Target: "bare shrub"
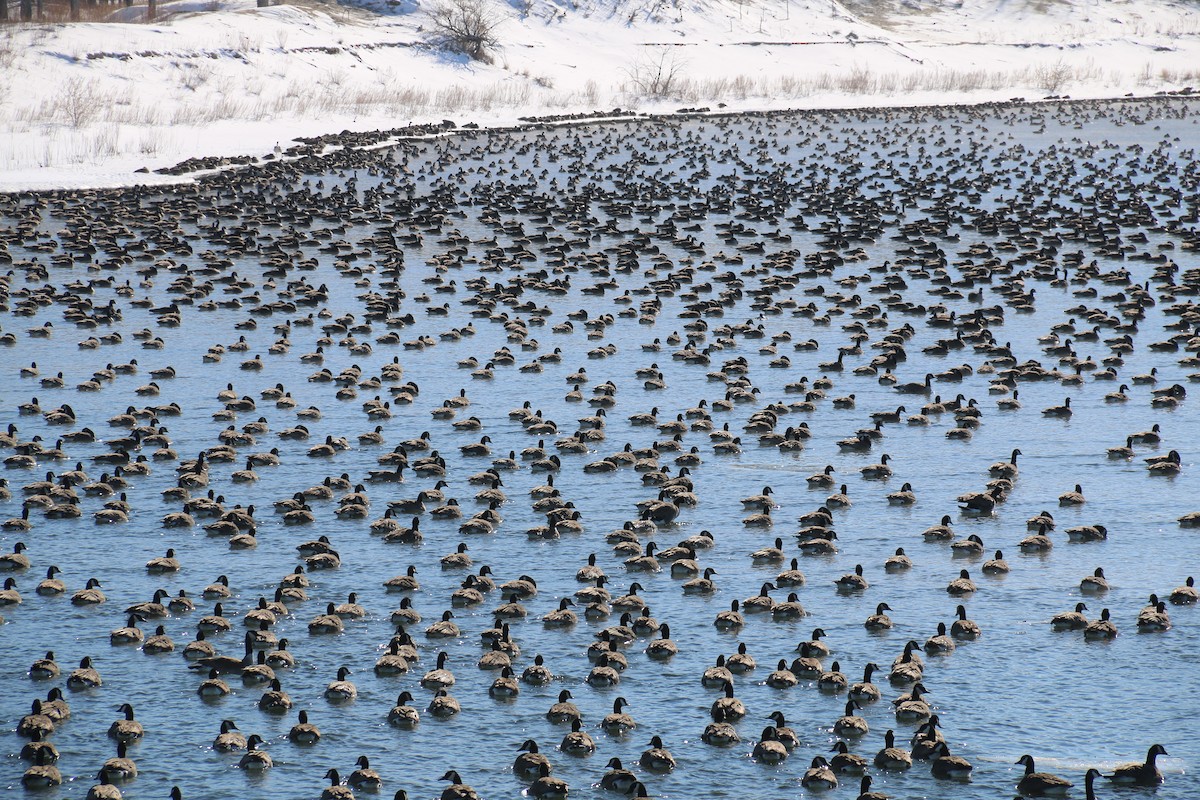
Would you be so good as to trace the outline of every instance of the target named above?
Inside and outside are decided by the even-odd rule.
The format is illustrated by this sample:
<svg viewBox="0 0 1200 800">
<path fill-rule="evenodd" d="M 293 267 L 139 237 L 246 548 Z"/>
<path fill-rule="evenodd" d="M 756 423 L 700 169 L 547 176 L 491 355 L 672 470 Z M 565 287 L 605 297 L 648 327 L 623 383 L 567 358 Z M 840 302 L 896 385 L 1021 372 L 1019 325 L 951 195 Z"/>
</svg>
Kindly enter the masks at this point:
<svg viewBox="0 0 1200 800">
<path fill-rule="evenodd" d="M 1051 64 L 1043 64 L 1035 67 L 1033 75 L 1036 86 L 1048 94 L 1058 94 L 1072 77 L 1072 68 L 1061 59 Z"/>
<path fill-rule="evenodd" d="M 92 120 L 101 110 L 101 98 L 91 83 L 79 78 L 72 78 L 65 82 L 55 98 L 54 104 L 59 116 L 73 128 L 80 128 Z"/>
<path fill-rule="evenodd" d="M 471 59 L 487 63 L 491 62 L 491 52 L 500 45 L 496 30 L 503 20 L 499 10 L 485 0 L 444 0 L 430 11 L 433 30 L 430 40 L 434 45 L 453 52 L 465 55 Z"/>
<path fill-rule="evenodd" d="M 685 61 L 678 57 L 674 48 L 667 46 L 657 46 L 642 53 L 626 71 L 629 84 L 637 94 L 655 97 L 663 97 L 673 93 L 683 76 Z"/>
</svg>

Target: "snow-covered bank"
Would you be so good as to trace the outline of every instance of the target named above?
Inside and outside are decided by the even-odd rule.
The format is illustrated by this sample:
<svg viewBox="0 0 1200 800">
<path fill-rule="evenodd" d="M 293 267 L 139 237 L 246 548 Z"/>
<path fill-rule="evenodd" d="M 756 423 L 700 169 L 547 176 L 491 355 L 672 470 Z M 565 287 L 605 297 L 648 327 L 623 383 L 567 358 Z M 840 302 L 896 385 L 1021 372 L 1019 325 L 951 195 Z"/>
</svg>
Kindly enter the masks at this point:
<svg viewBox="0 0 1200 800">
<path fill-rule="evenodd" d="M 724 104 L 729 109 L 811 108 L 969 102 L 1064 94 L 1076 97 L 1146 95 L 1200 85 L 1200 13 L 1194 4 L 1163 2 L 969 0 L 954 7 L 851 0 L 693 0 L 668 3 L 651 0 L 515 0 L 494 8 L 503 19 L 492 64 L 469 62 L 426 46 L 428 12 L 415 2 L 374 11 L 331 4 L 279 5 L 259 10 L 253 0 L 162 3 L 157 23 L 143 23 L 144 7 L 120 8 L 109 18 L 126 22 L 6 25 L 0 28 L 0 190 L 97 186 L 179 180 L 153 171 L 195 156 L 260 155 L 287 148 L 294 138 L 348 130 L 386 129 L 441 120 L 507 126 L 523 116 L 626 107 L 648 112 Z"/>
</svg>

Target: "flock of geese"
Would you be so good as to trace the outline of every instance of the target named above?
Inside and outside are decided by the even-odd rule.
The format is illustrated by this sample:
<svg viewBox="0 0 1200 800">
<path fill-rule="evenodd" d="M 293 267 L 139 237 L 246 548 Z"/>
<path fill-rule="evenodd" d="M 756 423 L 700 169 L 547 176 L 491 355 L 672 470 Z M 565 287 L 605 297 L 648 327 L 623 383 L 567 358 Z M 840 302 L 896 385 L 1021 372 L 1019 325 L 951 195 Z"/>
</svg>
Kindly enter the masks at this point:
<svg viewBox="0 0 1200 800">
<path fill-rule="evenodd" d="M 1074 142 L 999 151 L 988 128 L 1121 126 L 1194 116 L 1194 103 L 1168 100 L 839 115 L 791 114 L 489 133 L 470 131 L 382 151 L 352 148 L 201 179 L 194 188 L 10 195 L 0 200 L 0 346 L 23 358 L 4 357 L 3 534 L 1 608 L 30 637 L 49 636 L 65 602 L 111 630 L 109 642 L 159 657 L 144 668 L 191 675 L 213 745 L 246 772 L 274 769 L 271 738 L 243 732 L 223 703 L 236 677 L 264 715 L 297 720 L 285 734 L 311 772 L 324 735 L 285 688 L 304 663 L 327 674 L 328 729 L 369 672 L 398 699 L 378 716 L 410 736 L 461 713 L 462 640 L 479 635 L 490 697 L 501 704 L 554 684 L 564 686 L 544 715 L 562 744 L 543 748 L 533 736 L 506 745 L 502 723 L 484 724 L 491 747 L 533 799 L 597 791 L 644 799 L 678 764 L 667 743 L 745 754 L 813 793 L 850 785 L 860 800 L 884 799 L 889 776 L 922 769 L 938 780 L 969 780 L 974 768 L 943 731 L 965 712 L 933 705 L 938 670 L 925 660 L 989 636 L 967 613 L 982 580 L 1018 569 L 958 521 L 999 517 L 1020 482 L 1021 448 L 990 455 L 941 521 L 828 578 L 838 595 L 859 596 L 914 568 L 910 542 L 943 543 L 953 620 L 851 679 L 832 643 L 896 628 L 883 600 L 855 634 L 804 608 L 854 534 L 834 524 L 861 497 L 846 476 L 903 483 L 880 496 L 899 509 L 920 502 L 899 431 L 944 428 L 948 449 L 990 426 L 1034 427 L 1072 418 L 1092 394 L 1111 405 L 1140 404 L 1162 421 L 1097 454 L 1168 480 L 1186 471 L 1186 383 L 1200 378 L 1200 286 L 1197 196 L 1185 187 L 1196 161 L 1168 142 L 1127 147 Z M 15 720 L 27 790 L 63 786 L 56 741 L 72 737 L 70 696 L 111 700 L 113 757 L 73 773 L 96 776 L 87 798 L 118 798 L 138 777 L 137 744 L 172 732 L 141 727 L 138 696 L 110 697 L 95 653 L 61 666 L 54 653 L 76 646 L 47 639 L 28 671 L 26 714 Z M 652 678 L 702 627 L 745 638 L 672 693 L 714 692 L 708 721 L 647 733 L 636 719 L 638 674 Z M 1142 633 L 1164 633 L 1199 596 L 1190 576 L 1135 611 L 1108 608 L 1104 567 L 1094 568 L 1047 627 L 1099 641 L 1124 635 L 1126 618 Z M 848 457 L 798 480 L 786 476 L 742 499 L 742 531 L 705 525 L 707 492 L 737 481 L 737 454 L 789 462 L 826 442 Z M 1019 796 L 1104 795 L 1100 782 L 1157 787 L 1164 745 L 1134 740 L 1145 760 L 1069 778 L 1039 770 L 1032 753 L 1012 765 Z M 312 794 L 331 800 L 396 789 L 426 765 L 405 761 L 405 739 L 395 749 L 314 771 Z M 122 573 L 94 574 L 69 542 L 92 531 L 131 553 L 159 534 L 172 546 L 136 568 L 180 588 L 126 604 Z M 764 677 L 755 659 L 754 619 L 797 623 L 812 615 L 818 627 Z M 1104 542 L 1111 532 L 1102 522 L 1065 528 L 1043 510 L 1010 547 L 1049 556 L 1055 541 Z M 234 555 L 219 578 L 189 568 L 188 553 L 253 550 L 287 542 L 275 575 L 247 574 Z M 605 751 L 605 737 L 645 741 L 636 766 L 613 756 L 588 785 L 569 786 L 554 763 Z M 598 495 L 632 473 L 644 495 L 612 531 L 589 525 Z M 825 742 L 794 726 L 798 685 L 835 698 L 842 714 L 820 722 Z M 372 662 L 334 663 L 323 643 L 365 628 L 379 634 Z M 510 792 L 440 764 L 441 800 L 466 800 Z M 1063 294 L 1067 312 L 1024 342 L 1004 326 Z M 577 693 L 624 691 L 598 723 L 573 703 Z M 530 553 L 520 574 L 493 576 L 491 548 Z M 722 580 L 730 558 L 775 577 L 743 586 Z M 749 708 L 738 692 L 754 682 L 777 691 L 776 709 Z M 1057 384 L 1061 403 L 1024 410 L 1035 383 Z M 541 655 L 558 636 L 573 644 L 577 664 L 550 663 Z M 717 592 L 735 594 L 718 614 L 686 614 Z M 1078 508 L 1090 500 L 1073 479 L 1057 505 Z M 618 362 L 635 341 L 641 363 L 632 373 L 605 368 Z M 428 387 L 461 380 L 461 389 L 432 399 Z M 574 579 L 539 615 L 528 607 Z M 1125 363 L 1155 356 L 1149 372 L 1129 374 Z M 459 361 L 438 353 L 470 345 L 476 353 Z M 332 597 L 323 575 L 355 589 Z M 879 735 L 875 706 L 895 717 Z M 375 467 L 342 471 L 358 453 Z M 176 785 L 170 798 L 213 793 Z M 390 616 L 367 610 L 393 598 Z M 680 609 L 658 621 L 650 607 Z M 1200 527 L 1200 511 L 1177 521 Z"/>
</svg>

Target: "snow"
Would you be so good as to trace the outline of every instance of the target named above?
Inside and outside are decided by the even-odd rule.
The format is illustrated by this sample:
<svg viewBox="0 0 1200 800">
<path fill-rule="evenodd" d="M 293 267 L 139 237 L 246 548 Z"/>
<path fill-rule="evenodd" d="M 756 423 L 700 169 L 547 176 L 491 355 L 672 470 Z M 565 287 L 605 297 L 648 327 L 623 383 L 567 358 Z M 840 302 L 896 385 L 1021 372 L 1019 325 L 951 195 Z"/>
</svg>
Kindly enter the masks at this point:
<svg viewBox="0 0 1200 800">
<path fill-rule="evenodd" d="M 290 147 L 294 139 L 347 130 L 385 130 L 446 119 L 488 126 L 514 125 L 522 116 L 564 114 L 618 108 L 659 113 L 692 106 L 741 110 L 973 103 L 1061 94 L 1082 98 L 1146 95 L 1200 85 L 1200 14 L 1190 5 L 1162 0 L 964 0 L 958 3 L 880 0 L 517 0 L 494 5 L 501 44 L 490 64 L 471 62 L 427 45 L 430 0 L 365 0 L 367 7 L 307 2 L 258 9 L 254 0 L 182 0 L 160 4 L 158 21 L 145 23 L 146 6 L 114 9 L 103 22 L 7 24 L 0 28 L 0 191 L 117 186 L 188 180 L 153 172 L 199 156 L 261 156 Z M 654 91 L 654 78 L 671 77 L 664 91 Z"/>
</svg>

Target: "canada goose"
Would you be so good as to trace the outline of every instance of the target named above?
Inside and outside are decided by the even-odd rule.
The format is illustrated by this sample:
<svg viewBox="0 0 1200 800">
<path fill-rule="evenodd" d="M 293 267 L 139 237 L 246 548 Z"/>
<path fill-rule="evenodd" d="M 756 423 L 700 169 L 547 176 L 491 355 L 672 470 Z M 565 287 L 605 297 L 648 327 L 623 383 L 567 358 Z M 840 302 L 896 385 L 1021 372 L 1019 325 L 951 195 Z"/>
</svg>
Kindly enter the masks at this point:
<svg viewBox="0 0 1200 800">
<path fill-rule="evenodd" d="M 1140 611 L 1136 622 L 1139 632 L 1158 632 L 1167 630 L 1172 626 L 1166 610 L 1166 603 L 1157 600 L 1157 596 L 1152 596 L 1152 601 L 1150 605 Z"/>
<path fill-rule="evenodd" d="M 452 672 L 445 667 L 448 656 L 448 652 L 440 651 L 437 657 L 435 668 L 425 673 L 421 680 L 421 684 L 424 688 L 432 690 L 444 689 L 454 685 L 456 680 Z"/>
<path fill-rule="evenodd" d="M 0 571 L 19 571 L 28 569 L 31 564 L 30 560 L 24 553 L 28 547 L 22 542 L 18 542 L 14 544 L 12 553 L 0 555 Z M 15 524 L 13 520 L 3 523 L 4 528 L 11 530 L 15 529 L 28 530 L 28 515 L 29 507 L 25 506 L 22 511 L 22 517 L 19 521 L 25 523 L 23 527 Z"/>
<path fill-rule="evenodd" d="M 355 762 L 357 769 L 347 777 L 347 784 L 355 789 L 371 792 L 377 792 L 382 786 L 383 782 L 381 776 L 374 770 L 370 768 L 369 758 L 365 755 L 361 755 Z"/>
<path fill-rule="evenodd" d="M 914 655 L 914 651 L 923 649 L 919 642 L 911 640 L 906 643 L 903 653 L 895 659 L 889 674 L 889 681 L 895 684 L 911 684 L 921 679 L 923 672 L 923 665 L 918 656 Z"/>
<path fill-rule="evenodd" d="M 55 660 L 55 655 L 53 651 L 47 651 L 45 658 L 40 658 L 34 661 L 29 670 L 29 675 L 32 680 L 47 680 L 56 678 L 60 675 L 60 670 L 59 666 Z"/>
<path fill-rule="evenodd" d="M 1195 587 L 1194 578 L 1190 576 L 1185 580 L 1185 585 L 1178 587 L 1171 592 L 1169 599 L 1172 604 L 1179 605 L 1185 605 L 1196 603 L 1200 596 Z"/>
<path fill-rule="evenodd" d="M 1145 761 L 1141 763 L 1135 762 L 1121 765 L 1115 768 L 1112 774 L 1105 777 L 1117 784 L 1145 786 L 1156 786 L 1163 782 L 1163 776 L 1156 764 L 1156 758 L 1160 755 L 1169 755 L 1161 744 L 1154 744 L 1149 749 Z"/>
<path fill-rule="evenodd" d="M 414 699 L 410 692 L 404 691 L 398 697 L 395 704 L 388 713 L 388 723 L 394 727 L 411 730 L 418 725 L 420 717 L 419 711 L 411 705 Z"/>
<path fill-rule="evenodd" d="M 812 761 L 810 766 L 805 772 L 801 779 L 801 784 L 804 788 L 817 791 L 837 788 L 838 782 L 836 775 L 824 757 L 816 756 Z"/>
<path fill-rule="evenodd" d="M 834 582 L 839 592 L 845 593 L 865 590 L 870 585 L 863 575 L 863 568 L 861 564 L 856 564 L 854 573 L 844 574 Z"/>
<path fill-rule="evenodd" d="M 957 646 L 953 638 L 948 635 L 946 624 L 939 621 L 937 628 L 937 634 L 928 638 L 924 644 L 924 649 L 928 654 L 947 653 L 953 652 Z"/>
<path fill-rule="evenodd" d="M 74 690 L 96 688 L 102 685 L 102 681 L 98 671 L 93 668 L 91 658 L 86 656 L 81 659 L 78 668 L 72 671 L 67 679 L 67 687 Z"/>
<path fill-rule="evenodd" d="M 443 790 L 440 796 L 440 800 L 479 800 L 479 796 L 474 789 L 469 786 L 464 784 L 458 772 L 454 770 L 449 770 L 438 780 L 449 781 L 450 785 Z"/>
<path fill-rule="evenodd" d="M 973 768 L 971 764 L 962 757 L 951 755 L 947 744 L 942 740 L 932 746 L 931 753 L 933 760 L 931 766 L 931 772 L 936 779 L 965 780 L 969 778 Z"/>
<path fill-rule="evenodd" d="M 853 700 L 848 700 L 845 709 L 844 715 L 836 720 L 833 726 L 834 734 L 845 737 L 855 737 L 865 735 L 870 730 L 866 720 L 854 713 L 860 706 Z"/>
<path fill-rule="evenodd" d="M 146 563 L 146 568 L 149 573 L 154 574 L 159 574 L 177 572 L 180 568 L 180 562 L 175 557 L 175 552 L 173 548 L 169 548 L 166 552 L 165 556 L 152 559 Z"/>
<path fill-rule="evenodd" d="M 257 746 L 265 741 L 259 736 L 255 734 L 247 738 L 247 752 L 243 754 L 238 764 L 238 768 L 256 771 L 270 769 L 273 765 L 273 760 L 268 753 L 258 750 Z"/>
<path fill-rule="evenodd" d="M 108 736 L 122 742 L 128 743 L 140 739 L 144 736 L 144 730 L 140 722 L 135 720 L 133 707 L 128 703 L 124 703 L 117 710 L 124 714 L 124 718 L 113 721 L 108 730 Z"/>
<path fill-rule="evenodd" d="M 321 796 L 321 800 L 354 800 L 353 790 L 348 786 L 341 785 L 341 777 L 337 770 L 330 768 L 323 777 L 331 783 L 323 789 Z"/>
<path fill-rule="evenodd" d="M 571 730 L 564 737 L 560 745 L 560 750 L 567 755 L 575 757 L 582 757 L 590 755 L 595 752 L 596 746 L 594 740 L 587 732 L 582 730 L 582 723 L 580 719 L 571 719 Z"/>
<path fill-rule="evenodd" d="M 829 693 L 839 693 L 847 688 L 848 681 L 844 673 L 841 672 L 839 662 L 835 660 L 828 671 L 823 672 L 817 679 L 817 686 L 819 690 Z"/>
<path fill-rule="evenodd" d="M 22 785 L 27 789 L 37 790 L 62 785 L 62 775 L 56 766 L 50 761 L 47 753 L 40 751 L 35 755 L 35 763 L 26 770 L 22 777 Z"/>
<path fill-rule="evenodd" d="M 786 760 L 789 754 L 788 749 L 779 738 L 773 726 L 766 726 L 752 752 L 752 758 L 761 763 L 768 764 L 779 764 Z"/>
<path fill-rule="evenodd" d="M 213 749 L 222 752 L 229 752 L 247 749 L 247 738 L 238 731 L 236 724 L 231 720 L 223 720 L 220 727 L 220 732 L 213 742 Z"/>
<path fill-rule="evenodd" d="M 895 746 L 894 731 L 889 729 L 885 734 L 885 746 L 875 756 L 873 762 L 877 768 L 893 771 L 900 771 L 909 769 L 912 765 L 912 756 L 906 751 Z"/>
<path fill-rule="evenodd" d="M 836 741 L 830 751 L 836 753 L 829 762 L 830 768 L 838 775 L 863 775 L 869 763 L 864 757 L 850 752 L 845 741 Z"/>
<path fill-rule="evenodd" d="M 274 714 L 285 714 L 292 706 L 292 701 L 290 697 L 283 689 L 279 680 L 275 679 L 269 684 L 270 689 L 262 694 L 257 702 L 258 707 L 264 712 Z"/>
<path fill-rule="evenodd" d="M 1095 594 L 1103 593 L 1108 591 L 1109 585 L 1102 567 L 1097 567 L 1094 571 L 1092 575 L 1086 576 L 1081 580 L 1080 587 L 1080 591 L 1084 593 Z"/>
<path fill-rule="evenodd" d="M 1017 786 L 1018 793 L 1022 795 L 1039 797 L 1044 796 L 1063 796 L 1074 785 L 1065 779 L 1049 773 L 1036 772 L 1033 756 L 1025 753 L 1016 763 L 1024 766 L 1025 771 Z"/>
<path fill-rule="evenodd" d="M 600 787 L 607 791 L 612 791 L 628 795 L 637 781 L 635 774 L 624 768 L 620 758 L 613 757 L 606 764 L 607 770 L 601 778 Z"/>
<path fill-rule="evenodd" d="M 343 666 L 338 669 L 336 680 L 330 682 L 324 691 L 324 697 L 331 702 L 338 703 L 354 700 L 357 696 L 357 690 L 354 684 L 346 679 L 351 672 L 347 667 Z"/>
<path fill-rule="evenodd" d="M 946 589 L 947 593 L 953 596 L 960 596 L 973 593 L 978 589 L 970 576 L 968 570 L 964 569 L 959 571 L 959 577 L 953 580 L 948 584 Z"/>
<path fill-rule="evenodd" d="M 63 572 L 57 565 L 52 565 L 47 568 L 46 576 L 38 585 L 35 590 L 38 595 L 45 596 L 54 596 L 64 594 L 66 590 L 65 583 L 54 576 Z"/>
<path fill-rule="evenodd" d="M 879 631 L 889 629 L 893 627 L 892 620 L 883 612 L 892 610 L 886 602 L 877 604 L 875 613 L 869 616 L 864 623 L 864 627 L 870 631 Z"/>
<path fill-rule="evenodd" d="M 1107 640 L 1115 638 L 1119 633 L 1115 625 L 1110 619 L 1110 611 L 1106 608 L 1101 610 L 1101 617 L 1088 623 L 1084 628 L 1084 638 L 1088 640 Z"/>
<path fill-rule="evenodd" d="M 950 515 L 944 515 L 939 524 L 927 528 L 923 533 L 924 540 L 928 542 L 949 540 L 953 538 L 952 521 Z"/>
<path fill-rule="evenodd" d="M 674 770 L 676 763 L 674 758 L 664 746 L 661 737 L 654 735 L 649 743 L 649 748 L 640 755 L 639 762 L 643 769 L 653 772 L 665 773 Z"/>
<path fill-rule="evenodd" d="M 877 701 L 882 697 L 880 691 L 871 681 L 873 673 L 879 670 L 879 666 L 873 662 L 869 662 L 865 667 L 862 681 L 850 685 L 848 697 L 861 705 Z"/>
</svg>

